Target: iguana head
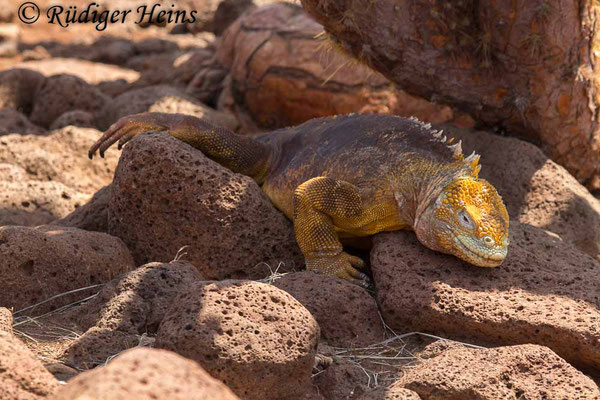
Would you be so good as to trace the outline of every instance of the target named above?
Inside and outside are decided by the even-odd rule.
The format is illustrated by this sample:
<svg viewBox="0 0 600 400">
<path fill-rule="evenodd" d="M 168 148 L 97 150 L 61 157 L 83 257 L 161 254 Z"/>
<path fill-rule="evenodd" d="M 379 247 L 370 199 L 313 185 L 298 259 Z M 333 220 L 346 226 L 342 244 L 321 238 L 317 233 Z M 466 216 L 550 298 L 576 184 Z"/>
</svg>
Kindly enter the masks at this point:
<svg viewBox="0 0 600 400">
<path fill-rule="evenodd" d="M 431 203 L 423 213 L 415 229 L 420 241 L 434 250 L 454 255 L 463 260 L 480 267 L 494 267 L 500 265 L 506 257 L 509 241 L 508 236 L 509 216 L 500 196 L 494 187 L 485 180 L 476 178 L 476 176 L 463 176 L 455 178 L 446 185 L 435 201 Z"/>
</svg>

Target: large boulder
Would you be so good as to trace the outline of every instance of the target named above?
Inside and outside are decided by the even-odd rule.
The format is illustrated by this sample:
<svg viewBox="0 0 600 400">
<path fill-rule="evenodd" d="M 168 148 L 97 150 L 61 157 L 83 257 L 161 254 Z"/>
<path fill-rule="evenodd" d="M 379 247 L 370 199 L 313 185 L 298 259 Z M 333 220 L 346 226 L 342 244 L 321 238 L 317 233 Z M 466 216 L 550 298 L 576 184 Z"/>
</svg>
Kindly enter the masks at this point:
<svg viewBox="0 0 600 400">
<path fill-rule="evenodd" d="M 304 264 L 295 240 L 291 222 L 275 209 L 256 183 L 249 177 L 234 173 L 207 158 L 198 150 L 165 134 L 152 133 L 138 135 L 125 147 L 115 174 L 109 208 L 109 232 L 122 239 L 128 245 L 138 264 L 154 261 L 169 261 L 185 246 L 186 259 L 193 263 L 209 279 L 240 278 L 264 278 L 279 267 L 279 272 L 285 272 Z"/>
<path fill-rule="evenodd" d="M 137 348 L 118 356 L 107 365 L 81 374 L 70 381 L 53 396 L 50 400 L 149 400 L 158 399 L 181 400 L 240 400 L 225 385 L 213 378 L 196 363 L 192 361 L 167 351 L 143 348 Z"/>
<path fill-rule="evenodd" d="M 593 381 L 574 368 L 546 347 L 535 345 L 521 345 L 488 349 L 459 348 L 451 349 L 421 363 L 414 368 L 407 369 L 392 388 L 407 388 L 419 394 L 423 400 L 486 400 L 509 399 L 595 399 L 600 398 L 600 390 Z"/>
<path fill-rule="evenodd" d="M 67 111 L 77 110 L 81 110 L 93 113 L 102 108 L 107 102 L 110 99 L 98 89 L 81 79 L 73 75 L 61 74 L 46 78 L 37 93 L 30 117 L 31 121 L 43 127 L 48 128 L 59 117 Z"/>
<path fill-rule="evenodd" d="M 599 86 L 595 44 L 600 33 L 593 22 L 600 5 L 594 1 L 563 0 L 559 2 L 532 0 L 523 6 L 507 1 L 499 2 L 491 0 L 454 2 L 444 1 L 416 0 L 409 6 L 403 6 L 394 0 L 382 0 L 368 4 L 356 1 L 336 0 L 302 0 L 303 5 L 345 49 L 414 95 L 427 97 L 435 96 L 470 113 L 487 124 L 503 126 L 510 132 L 524 136 L 541 143 L 544 151 L 578 178 L 594 187 L 600 187 L 600 127 L 597 116 L 600 99 L 596 94 Z"/>
<path fill-rule="evenodd" d="M 372 296 L 365 290 L 347 281 L 337 278 L 306 271 L 288 274 L 274 281 L 274 285 L 290 294 L 308 309 L 318 322 L 321 329 L 322 338 L 329 346 L 344 347 L 364 347 L 374 343 L 378 343 L 384 339 L 384 331 L 382 322 L 379 316 L 377 306 Z"/>
<path fill-rule="evenodd" d="M 53 132 L 46 136 L 22 135 L 8 135 L 0 137 L 0 163 L 12 164 L 20 167 L 27 172 L 28 179 L 43 181 L 58 181 L 80 192 L 91 195 L 112 181 L 114 171 L 120 154 L 113 152 L 107 152 L 104 159 L 88 160 L 88 148 L 101 136 L 101 132 L 94 129 L 74 127 L 70 126 Z"/>
<path fill-rule="evenodd" d="M 51 226 L 42 226 L 35 228 L 12 226 L 0 227 L 0 274 L 2 278 L 0 285 L 0 306 L 13 307 L 18 310 L 72 290 L 84 288 L 106 282 L 134 267 L 133 260 L 129 252 L 121 240 L 103 233 L 91 232 L 70 228 Z M 94 292 L 90 290 L 67 296 L 63 296 L 30 309 L 28 313 L 40 313 L 56 307 L 90 295 Z"/>
<path fill-rule="evenodd" d="M 600 259 L 600 201 L 594 196 L 561 166 L 552 161 L 538 148 L 531 144 L 514 138 L 504 137 L 481 131 L 460 130 L 448 125 L 443 125 L 445 134 L 461 139 L 465 155 L 475 151 L 481 155 L 482 170 L 480 176 L 490 181 L 502 196 L 511 218 L 527 224 L 551 231 L 590 255 Z"/>
<path fill-rule="evenodd" d="M 47 398 L 58 389 L 59 385 L 57 380 L 46 370 L 41 362 L 20 340 L 8 333 L 4 332 L 0 332 L 0 399 L 15 400 L 42 400 Z"/>
<path fill-rule="evenodd" d="M 448 121 L 454 117 L 451 109 L 430 104 L 430 108 L 438 111 L 429 113 L 425 110 L 407 107 L 413 103 L 400 99 L 399 93 L 387 79 L 338 50 L 331 48 L 331 43 L 317 38 L 324 28 L 313 20 L 297 5 L 286 3 L 278 3 L 259 7 L 243 15 L 224 33 L 216 54 L 217 61 L 231 71 L 220 100 L 220 108 L 233 108 L 247 131 L 258 128 L 271 129 L 295 125 L 312 118 L 355 112 L 370 112 L 437 117 L 434 122 Z M 202 81 L 197 81 L 192 84 L 201 87 Z"/>
<path fill-rule="evenodd" d="M 198 282 L 193 284 L 176 299 L 161 324 L 156 339 L 156 347 L 172 350 L 199 363 L 214 377 L 222 381 L 241 397 L 247 400 L 299 399 L 308 388 L 319 335 L 318 324 L 307 310 L 291 296 L 285 292 L 267 284 L 249 281 L 222 281 L 218 282 Z"/>
<path fill-rule="evenodd" d="M 509 250 L 507 258 L 501 266 L 492 269 L 475 267 L 456 258 L 431 251 L 418 242 L 413 232 L 401 231 L 376 235 L 371 256 L 372 268 L 381 312 L 387 324 L 399 331 L 422 331 L 487 343 L 507 344 L 536 343 L 547 346 L 575 365 L 600 370 L 600 301 L 598 295 L 600 263 L 552 233 L 511 220 Z"/>
</svg>

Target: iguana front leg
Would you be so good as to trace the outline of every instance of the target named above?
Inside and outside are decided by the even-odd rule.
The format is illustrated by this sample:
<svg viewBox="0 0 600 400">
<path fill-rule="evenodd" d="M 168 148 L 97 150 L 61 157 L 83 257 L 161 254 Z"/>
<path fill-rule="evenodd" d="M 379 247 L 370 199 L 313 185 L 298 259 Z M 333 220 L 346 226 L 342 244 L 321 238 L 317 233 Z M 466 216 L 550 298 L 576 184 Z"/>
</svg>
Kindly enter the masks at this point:
<svg viewBox="0 0 600 400">
<path fill-rule="evenodd" d="M 305 182 L 296 189 L 294 195 L 294 225 L 297 242 L 305 257 L 307 269 L 317 271 L 323 274 L 335 276 L 352 281 L 364 287 L 369 286 L 368 277 L 356 269 L 365 267 L 362 259 L 345 253 L 336 233 L 336 227 L 346 229 L 358 228 L 370 222 L 370 217 L 366 211 L 358 188 L 347 182 L 325 177 L 316 177 Z"/>
<path fill-rule="evenodd" d="M 137 134 L 148 131 L 164 131 L 201 151 L 210 158 L 233 171 L 250 176 L 260 183 L 264 178 L 266 173 L 271 151 L 270 147 L 251 138 L 236 134 L 225 128 L 215 126 L 201 119 L 192 116 L 181 114 L 153 113 L 142 113 L 124 117 L 114 123 L 90 149 L 88 154 L 91 159 L 98 149 L 102 157 L 106 150 L 117 141 L 119 149 L 128 141 Z"/>
</svg>

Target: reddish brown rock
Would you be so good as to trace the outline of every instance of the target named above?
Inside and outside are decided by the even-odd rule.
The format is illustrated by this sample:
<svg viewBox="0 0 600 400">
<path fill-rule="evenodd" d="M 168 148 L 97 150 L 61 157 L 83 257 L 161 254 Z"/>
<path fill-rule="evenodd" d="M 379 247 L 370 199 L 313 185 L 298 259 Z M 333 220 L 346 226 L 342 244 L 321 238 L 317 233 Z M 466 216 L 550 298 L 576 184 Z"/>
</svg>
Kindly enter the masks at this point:
<svg viewBox="0 0 600 400">
<path fill-rule="evenodd" d="M 382 387 L 376 389 L 366 393 L 359 397 L 355 400 L 421 400 L 422 398 L 416 393 L 410 390 L 396 386 L 393 386 L 388 388 Z"/>
<path fill-rule="evenodd" d="M 425 400 L 435 399 L 456 400 L 538 399 L 600 399 L 600 391 L 593 381 L 574 368 L 546 347 L 534 345 L 521 345 L 488 349 L 477 349 L 461 348 L 449 350 L 438 356 L 425 361 L 414 368 L 406 369 L 401 377 L 391 388 L 402 387 L 415 391 Z"/>
<path fill-rule="evenodd" d="M 83 373 L 76 377 L 54 395 L 50 400 L 102 400 L 106 399 L 123 400 L 149 400 L 158 399 L 181 400 L 240 400 L 225 385 L 213 378 L 194 362 L 168 351 L 143 348 L 128 351 L 117 357 L 106 366 Z"/>
<path fill-rule="evenodd" d="M 145 333 L 155 334 L 160 323 L 180 292 L 184 290 L 189 285 L 204 278 L 194 266 L 187 262 L 181 261 L 173 261 L 168 263 L 150 263 L 140 267 L 106 284 L 98 295 L 79 309 L 74 311 L 78 324 L 82 329 L 87 329 L 93 326 L 130 333 L 141 334 Z"/>
<path fill-rule="evenodd" d="M 132 269 L 134 265 L 131 256 L 122 241 L 106 234 L 56 226 L 42 226 L 35 228 L 12 226 L 0 227 L 0 257 L 3 261 L 0 265 L 2 280 L 0 284 L 0 306 L 13 307 L 17 310 L 30 306 L 54 296 L 68 291 L 106 282 L 118 275 Z M 29 313 L 38 314 L 56 307 L 90 295 L 93 291 L 84 291 L 76 295 L 64 296 L 30 310 Z"/>
<path fill-rule="evenodd" d="M 107 102 L 109 98 L 98 89 L 79 78 L 73 75 L 62 74 L 52 76 L 46 79 L 40 88 L 37 94 L 30 117 L 31 121 L 43 127 L 48 127 L 59 117 L 65 112 L 75 110 L 81 110 L 93 113 L 102 108 Z"/>
<path fill-rule="evenodd" d="M 222 381 L 241 397 L 248 400 L 295 399 L 301 397 L 308 387 L 319 335 L 319 327 L 308 311 L 289 294 L 270 285 L 251 281 L 223 281 L 219 282 L 198 282 L 192 285 L 176 299 L 160 326 L 156 341 L 156 347 L 169 349 L 198 362 L 213 376 Z"/>
<path fill-rule="evenodd" d="M 12 133 L 25 134 L 42 134 L 46 132 L 44 129 L 30 122 L 25 115 L 14 109 L 8 108 L 0 109 L 0 136 Z"/>
<path fill-rule="evenodd" d="M 47 371 L 39 360 L 34 355 L 20 340 L 8 333 L 0 332 L 0 399 L 15 400 L 38 400 L 45 399 L 57 390 L 59 386 L 58 381 Z"/>
<path fill-rule="evenodd" d="M 429 332 L 448 337 L 460 337 L 472 341 L 503 344 L 536 343 L 545 345 L 575 365 L 600 370 L 600 300 L 598 296 L 600 263 L 553 234 L 537 228 L 511 221 L 509 253 L 505 262 L 497 268 L 477 268 L 454 257 L 430 251 L 419 243 L 412 232 L 401 231 L 375 236 L 371 259 L 379 306 L 385 322 L 394 329 Z"/>
<path fill-rule="evenodd" d="M 72 110 L 64 113 L 54 120 L 50 126 L 50 129 L 53 130 L 59 129 L 70 125 L 74 126 L 90 128 L 95 128 L 94 118 L 93 114 L 87 111 L 79 110 Z"/>
<path fill-rule="evenodd" d="M 0 226 L 9 225 L 35 226 L 45 224 L 67 215 L 86 202 L 88 196 L 58 182 L 44 182 L 27 180 L 25 181 L 0 181 Z"/>
<path fill-rule="evenodd" d="M 302 0 L 302 4 L 345 49 L 414 95 L 427 97 L 436 96 L 451 105 L 457 106 L 489 125 L 506 127 L 508 132 L 524 136 L 542 144 L 543 150 L 580 180 L 584 180 L 594 188 L 600 184 L 600 125 L 596 116 L 600 100 L 595 94 L 598 90 L 599 81 L 596 77 L 600 67 L 596 63 L 600 31 L 593 22 L 600 6 L 596 1 L 563 0 L 559 2 L 533 0 L 522 6 L 515 3 L 488 0 L 458 2 L 419 0 L 403 7 L 394 0 L 384 0 L 371 4 L 341 0 Z"/>
<path fill-rule="evenodd" d="M 114 172 L 119 156 L 117 152 L 107 152 L 104 159 L 98 159 L 90 160 L 87 155 L 89 147 L 101 136 L 101 132 L 93 129 L 74 127 L 65 127 L 46 136 L 37 136 L 9 135 L 0 137 L 0 162 L 14 165 L 22 168 L 27 172 L 28 180 L 49 181 L 60 182 L 80 192 L 91 195 L 112 181 Z"/>
<path fill-rule="evenodd" d="M 138 345 L 144 341 L 144 335 L 155 335 L 159 325 L 179 293 L 193 283 L 203 278 L 195 267 L 187 262 L 174 261 L 169 263 L 150 263 L 108 283 L 96 297 L 78 309 L 73 310 L 67 318 L 76 322 L 79 328 L 87 331 L 66 348 L 63 355 L 73 365 L 88 368 L 104 363 L 106 359 L 127 349 Z"/>
<path fill-rule="evenodd" d="M 71 343 L 60 356 L 70 365 L 82 369 L 91 369 L 99 365 L 103 365 L 113 357 L 126 350 L 130 349 L 139 345 L 141 341 L 141 336 L 116 330 L 96 327 L 92 327 Z"/>
<path fill-rule="evenodd" d="M 363 289 L 347 281 L 338 278 L 325 276 L 311 272 L 301 272 L 288 274 L 274 281 L 274 285 L 290 294 L 308 309 L 318 322 L 321 329 L 322 339 L 329 345 L 339 347 L 363 347 L 382 341 L 384 337 L 383 325 L 378 313 L 377 306 L 374 299 Z"/>
<path fill-rule="evenodd" d="M 536 146 L 517 139 L 504 137 L 480 131 L 459 130 L 445 125 L 444 131 L 447 135 L 462 139 L 465 155 L 475 151 L 481 155 L 482 170 L 480 176 L 491 181 L 502 196 L 511 218 L 527 224 L 548 230 L 560 235 L 563 240 L 570 242 L 583 251 L 600 259 L 600 201 L 594 196 L 562 167 L 552 161 Z"/>
<path fill-rule="evenodd" d="M 37 72 L 26 69 L 15 68 L 1 71 L 0 72 L 0 109 L 11 108 L 19 111 L 27 115 L 32 111 L 34 101 L 37 97 L 38 91 L 45 79 L 43 75 Z"/>
<path fill-rule="evenodd" d="M 97 119 L 98 127 L 103 130 L 106 129 L 120 118 L 124 116 L 148 111 L 178 113 L 187 113 L 205 119 L 214 124 L 224 126 L 234 130 L 238 124 L 230 115 L 215 110 L 202 104 L 181 90 L 175 87 L 164 85 L 157 85 L 133 90 L 126 92 L 109 102 L 104 109 L 99 112 Z"/>
<path fill-rule="evenodd" d="M 326 399 L 333 400 L 355 399 L 365 393 L 368 389 L 369 378 L 365 373 L 358 365 L 342 360 L 334 360 L 332 364 L 325 369 L 314 376 L 313 383 L 318 389 L 318 393 Z"/>
<path fill-rule="evenodd" d="M 250 178 L 230 171 L 205 157 L 201 152 L 184 143 L 165 134 L 152 133 L 137 136 L 125 147 L 115 174 L 112 197 L 109 207 L 109 232 L 127 243 L 138 264 L 153 261 L 171 261 L 180 249 L 186 245 L 186 259 L 193 263 L 209 279 L 240 278 L 264 278 L 279 267 L 279 272 L 285 272 L 304 264 L 295 240 L 291 222 L 275 209 L 255 182 Z"/>
<path fill-rule="evenodd" d="M 224 33 L 216 54 L 217 61 L 231 70 L 219 103 L 219 108 L 231 108 L 237 115 L 246 131 L 256 130 L 252 124 L 264 129 L 280 128 L 301 123 L 312 118 L 355 112 L 384 113 L 396 113 L 420 116 L 421 103 L 413 110 L 405 108 L 408 103 L 399 101 L 398 93 L 386 78 L 355 61 L 327 41 L 316 39 L 324 29 L 297 6 L 289 3 L 276 3 L 257 8 L 243 15 Z M 432 106 L 439 109 L 439 113 L 424 112 L 423 117 L 436 113 L 436 122 L 452 120 L 452 111 L 447 108 Z M 202 86 L 202 81 L 195 79 L 194 86 Z M 403 99 L 409 96 L 404 94 Z"/>
<path fill-rule="evenodd" d="M 12 331 L 13 319 L 11 310 L 8 309 L 3 307 L 0 307 L 0 332 L 11 333 L 12 333 Z"/>
<path fill-rule="evenodd" d="M 108 233 L 108 207 L 112 191 L 110 184 L 99 190 L 88 202 L 78 207 L 63 218 L 51 222 L 52 225 L 64 226 L 77 228 L 85 230 Z"/>
</svg>

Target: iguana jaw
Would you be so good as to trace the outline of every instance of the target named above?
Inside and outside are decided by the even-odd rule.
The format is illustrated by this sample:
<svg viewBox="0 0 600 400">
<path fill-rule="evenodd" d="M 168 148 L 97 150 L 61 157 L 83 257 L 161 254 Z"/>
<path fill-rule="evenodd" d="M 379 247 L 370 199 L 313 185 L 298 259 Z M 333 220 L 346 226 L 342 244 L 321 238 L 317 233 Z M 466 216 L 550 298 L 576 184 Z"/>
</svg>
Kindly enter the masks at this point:
<svg viewBox="0 0 600 400">
<path fill-rule="evenodd" d="M 502 264 L 507 254 L 507 247 L 498 247 L 491 249 L 485 249 L 479 246 L 473 244 L 471 238 L 460 235 L 453 234 L 453 241 L 458 251 L 451 253 L 459 258 L 479 267 L 496 267 Z"/>
</svg>

